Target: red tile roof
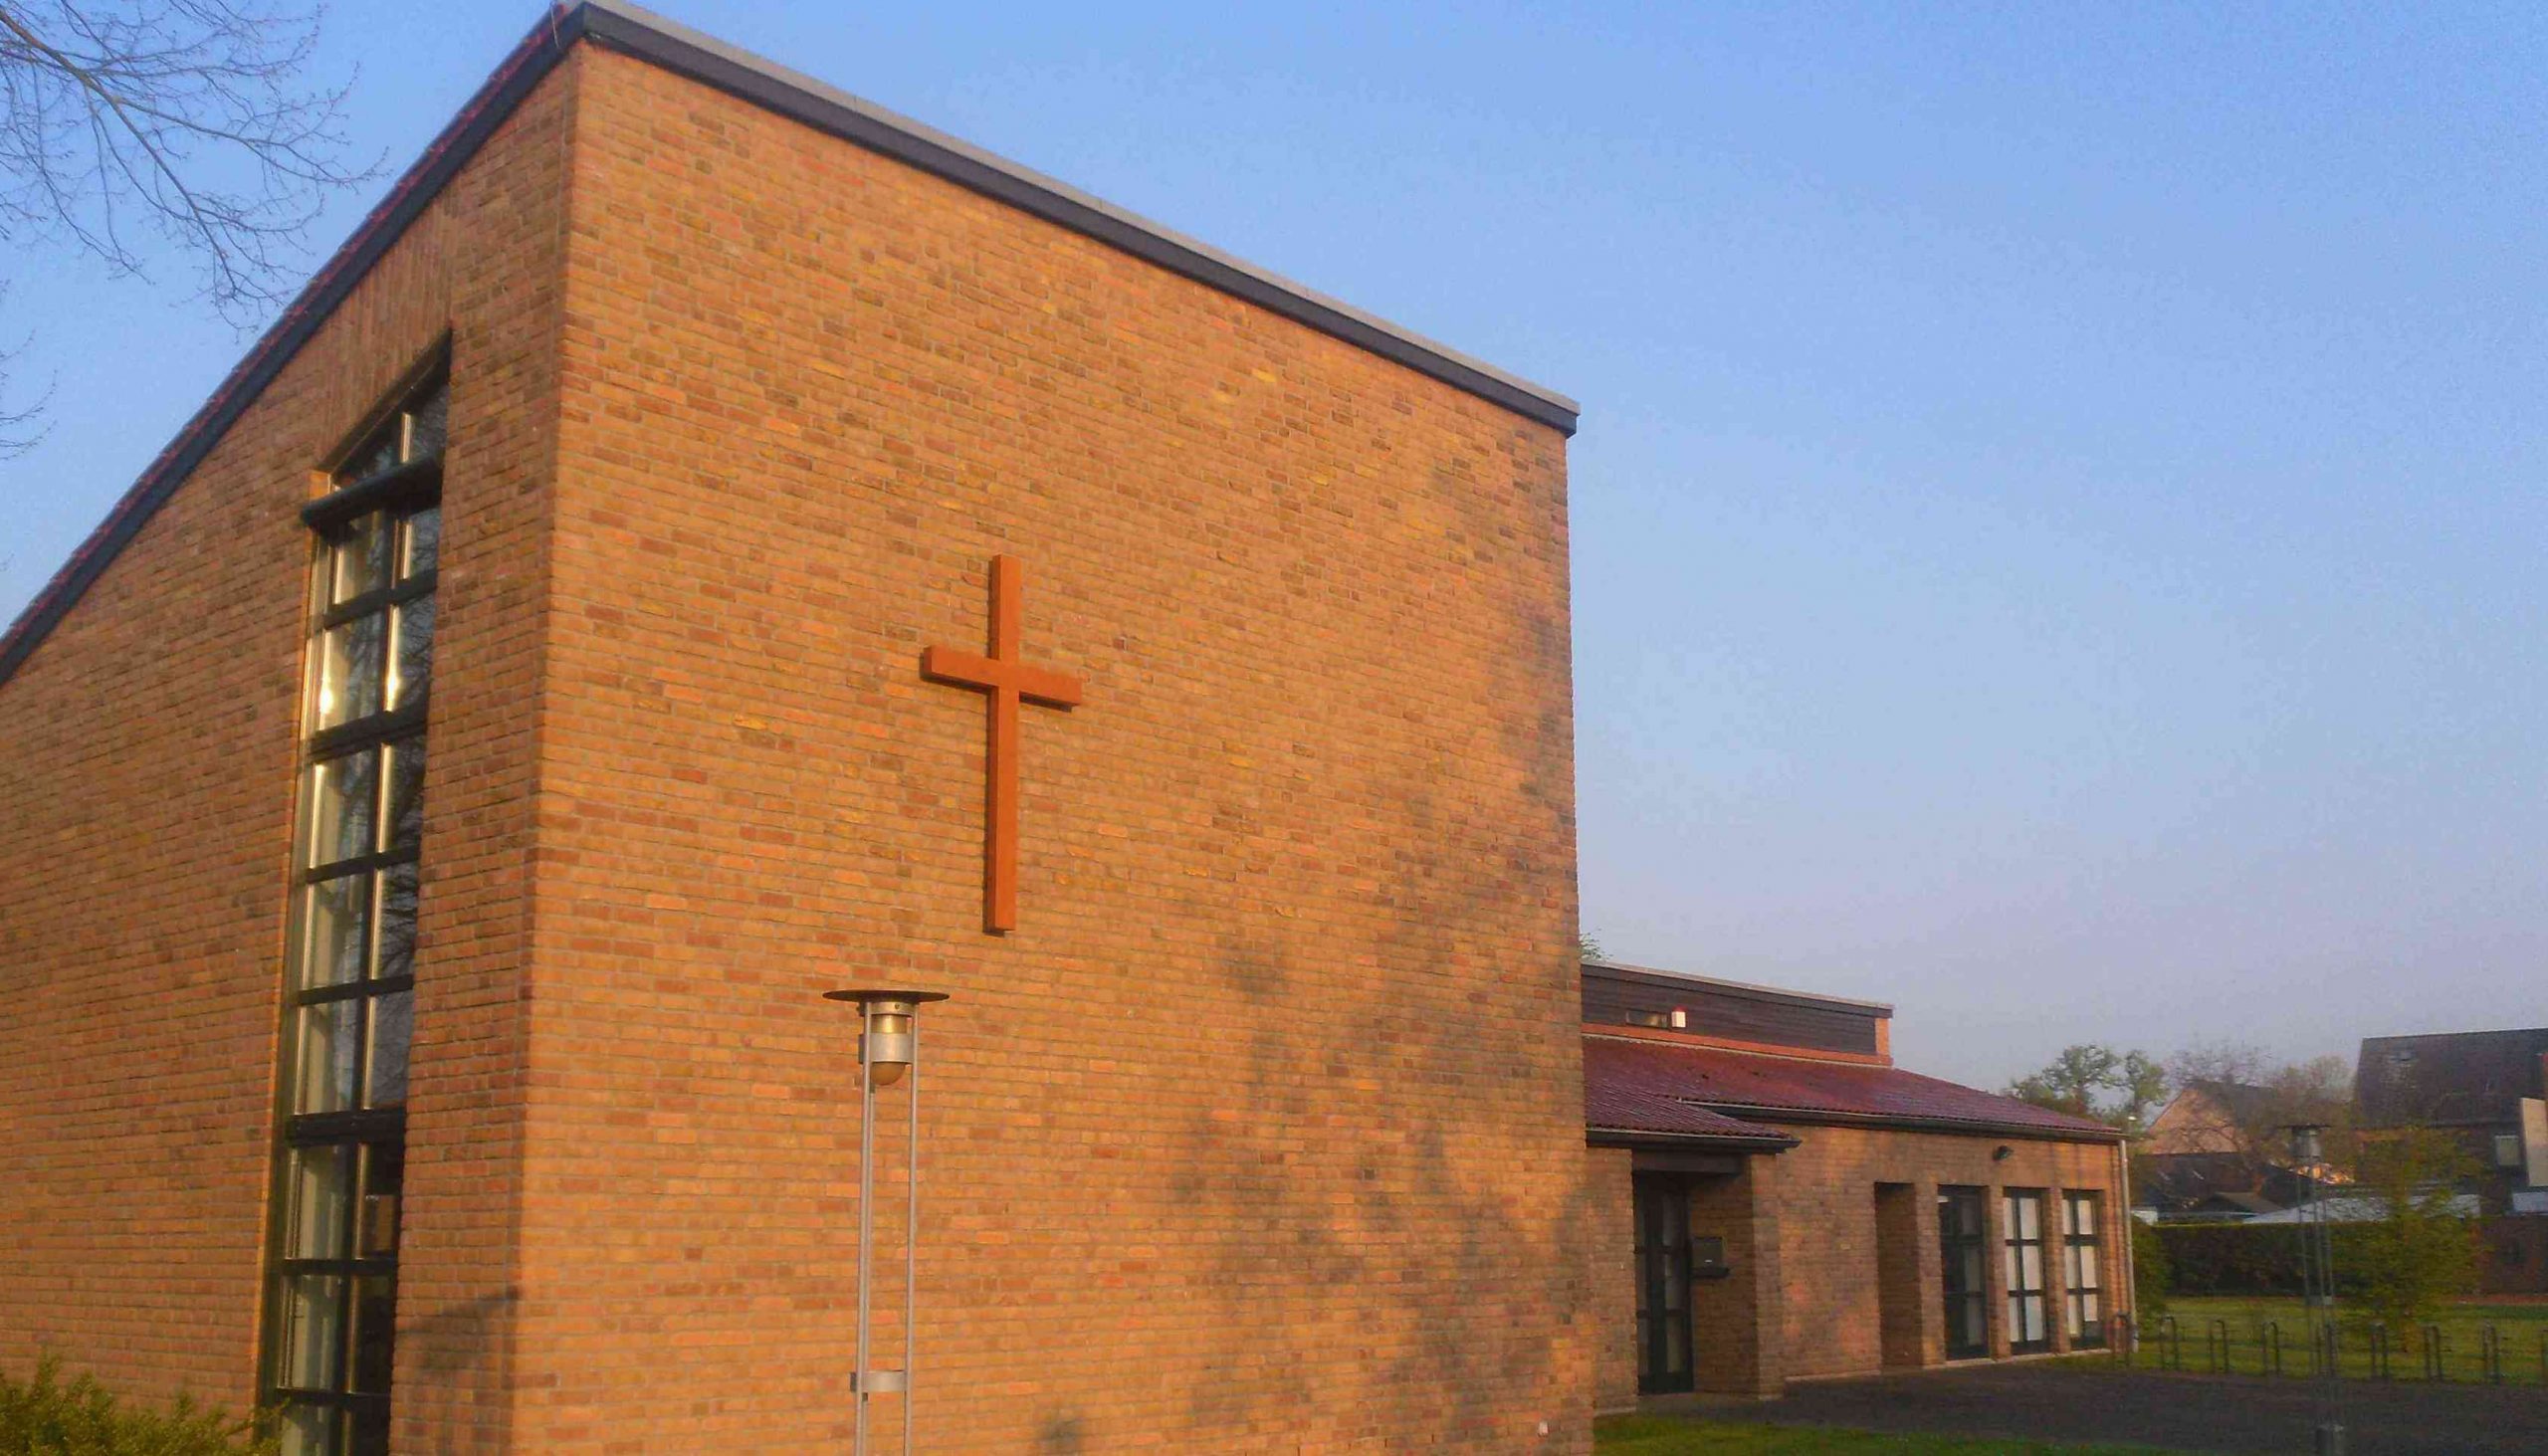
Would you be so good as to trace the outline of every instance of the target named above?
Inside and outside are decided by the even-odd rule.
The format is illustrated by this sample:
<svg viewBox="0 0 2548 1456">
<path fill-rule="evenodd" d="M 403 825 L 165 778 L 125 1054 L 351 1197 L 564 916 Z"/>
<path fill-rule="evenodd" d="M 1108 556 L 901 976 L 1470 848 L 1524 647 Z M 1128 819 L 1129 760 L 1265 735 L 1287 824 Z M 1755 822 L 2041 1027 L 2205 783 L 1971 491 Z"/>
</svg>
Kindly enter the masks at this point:
<svg viewBox="0 0 2548 1456">
<path fill-rule="evenodd" d="M 2019 1101 L 1890 1067 L 1787 1058 L 1663 1042 L 1588 1035 L 1584 1043 L 1588 1127 L 1706 1135 L 1717 1129 L 1669 1124 L 1675 1114 L 1720 1117 L 1751 1138 L 1774 1132 L 1724 1114 L 1841 1117 L 1965 1129 L 2112 1140 L 2120 1134 L 2106 1125 L 2045 1110 Z"/>
</svg>

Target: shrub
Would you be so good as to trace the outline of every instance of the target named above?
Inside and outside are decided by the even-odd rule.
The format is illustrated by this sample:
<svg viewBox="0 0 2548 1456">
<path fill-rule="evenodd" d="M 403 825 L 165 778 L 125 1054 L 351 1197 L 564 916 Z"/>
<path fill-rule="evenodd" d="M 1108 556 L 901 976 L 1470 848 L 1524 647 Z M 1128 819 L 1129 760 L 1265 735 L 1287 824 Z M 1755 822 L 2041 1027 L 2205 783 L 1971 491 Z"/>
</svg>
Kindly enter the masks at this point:
<svg viewBox="0 0 2548 1456">
<path fill-rule="evenodd" d="M 2132 1243 L 2134 1290 L 2140 1319 L 2153 1319 L 2167 1312 L 2169 1295 L 2175 1287 L 2173 1268 L 2167 1246 L 2157 1227 L 2133 1217 L 2129 1221 Z"/>
<path fill-rule="evenodd" d="M 127 1408 L 89 1373 L 62 1381 L 58 1355 L 41 1355 L 31 1380 L 21 1382 L 0 1371 L 0 1456 L 271 1456 L 279 1447 L 260 1421 L 234 1419 L 219 1409 L 201 1407 L 182 1392 L 167 1411 Z"/>
</svg>

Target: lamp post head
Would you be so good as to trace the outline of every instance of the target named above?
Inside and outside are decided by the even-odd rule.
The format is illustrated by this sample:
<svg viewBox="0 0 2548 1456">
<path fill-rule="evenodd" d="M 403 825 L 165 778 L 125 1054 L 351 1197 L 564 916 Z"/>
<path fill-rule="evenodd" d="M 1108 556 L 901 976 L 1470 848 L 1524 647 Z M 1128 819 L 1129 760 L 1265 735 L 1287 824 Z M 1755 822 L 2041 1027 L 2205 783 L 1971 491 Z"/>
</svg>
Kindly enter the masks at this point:
<svg viewBox="0 0 2548 1456">
<path fill-rule="evenodd" d="M 2314 1168 L 2323 1161 L 2323 1135 L 2325 1125 L 2297 1123 L 2286 1127 L 2291 1154 L 2295 1166 L 2302 1168 Z"/>
<path fill-rule="evenodd" d="M 950 999 L 946 993 L 888 988 L 845 988 L 824 993 L 825 999 L 857 1003 L 861 1013 L 860 1059 L 873 1086 L 884 1087 L 898 1083 L 916 1059 L 915 1024 L 919 1005 Z"/>
</svg>

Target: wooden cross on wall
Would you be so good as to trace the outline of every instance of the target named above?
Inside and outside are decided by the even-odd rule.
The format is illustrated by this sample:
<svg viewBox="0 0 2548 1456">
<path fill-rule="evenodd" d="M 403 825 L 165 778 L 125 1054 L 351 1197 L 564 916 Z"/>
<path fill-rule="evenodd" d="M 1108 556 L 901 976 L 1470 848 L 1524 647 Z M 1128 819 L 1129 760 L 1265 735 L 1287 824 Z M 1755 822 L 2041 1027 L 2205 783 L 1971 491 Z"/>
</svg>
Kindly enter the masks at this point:
<svg viewBox="0 0 2548 1456">
<path fill-rule="evenodd" d="M 1021 656 L 1023 568 L 1018 558 L 1001 553 L 991 559 L 989 653 L 987 657 L 936 644 L 924 649 L 920 671 L 930 680 L 985 693 L 989 700 L 986 763 L 988 784 L 985 820 L 984 927 L 991 934 L 1005 934 L 1016 922 L 1016 867 L 1019 809 L 1018 745 L 1020 702 L 1067 710 L 1081 702 L 1082 687 L 1076 678 L 1023 664 Z"/>
</svg>

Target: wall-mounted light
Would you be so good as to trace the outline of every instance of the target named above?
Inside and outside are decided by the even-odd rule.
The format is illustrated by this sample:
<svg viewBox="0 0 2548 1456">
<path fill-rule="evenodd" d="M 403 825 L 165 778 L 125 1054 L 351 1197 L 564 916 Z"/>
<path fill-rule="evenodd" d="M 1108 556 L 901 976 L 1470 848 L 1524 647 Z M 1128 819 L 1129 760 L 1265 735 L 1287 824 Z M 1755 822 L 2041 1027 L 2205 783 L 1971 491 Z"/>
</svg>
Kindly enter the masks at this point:
<svg viewBox="0 0 2548 1456">
<path fill-rule="evenodd" d="M 2013 1156 L 2013 1148 L 2005 1144 L 1995 1147 L 1992 1153 L 1992 1157 L 1995 1162 L 2004 1161 Z"/>
<path fill-rule="evenodd" d="M 859 1042 L 861 1116 L 855 1366 L 851 1377 L 854 1396 L 854 1452 L 866 1456 L 868 1399 L 876 1393 L 899 1393 L 902 1398 L 902 1450 L 913 1451 L 913 1373 L 916 1327 L 917 1238 L 919 1223 L 920 1045 L 917 1018 L 919 1006 L 948 999 L 945 993 L 896 989 L 853 988 L 825 992 L 826 999 L 856 1003 L 862 1018 Z M 903 1363 L 897 1370 L 872 1367 L 870 1335 L 873 1286 L 876 1097 L 878 1090 L 905 1084 L 909 1119 L 906 1177 L 907 1203 L 904 1231 Z"/>
</svg>

